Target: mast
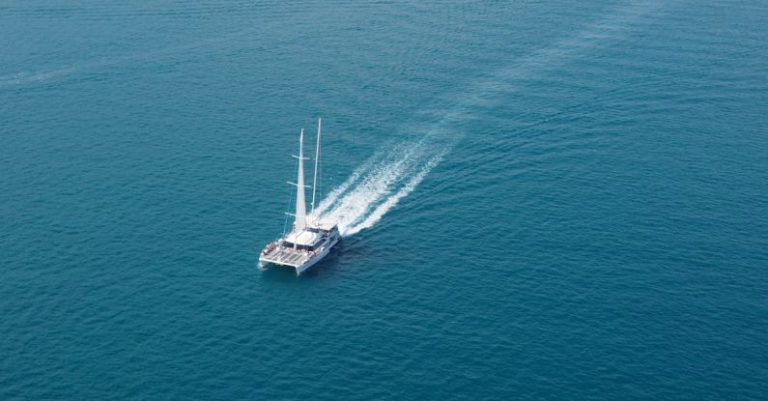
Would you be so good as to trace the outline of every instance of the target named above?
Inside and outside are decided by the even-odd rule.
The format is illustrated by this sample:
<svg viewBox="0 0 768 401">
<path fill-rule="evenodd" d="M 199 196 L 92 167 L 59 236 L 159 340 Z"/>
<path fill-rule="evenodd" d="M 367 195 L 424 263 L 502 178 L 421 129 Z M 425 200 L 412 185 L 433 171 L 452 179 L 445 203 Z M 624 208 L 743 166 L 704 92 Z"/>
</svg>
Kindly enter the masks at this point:
<svg viewBox="0 0 768 401">
<path fill-rule="evenodd" d="M 313 188 L 312 192 L 311 211 L 311 215 L 315 220 L 318 219 L 314 215 L 316 196 L 317 181 L 318 171 L 318 167 L 320 156 L 320 150 L 321 128 L 321 118 L 318 118 L 318 125 L 315 162 L 314 171 L 314 176 L 312 188 Z"/>
<path fill-rule="evenodd" d="M 306 211 L 305 196 L 304 173 L 304 169 L 303 162 L 305 158 L 303 151 L 304 130 L 302 128 L 300 136 L 300 149 L 298 157 L 298 173 L 296 185 L 297 189 L 296 206 L 294 228 L 296 231 L 306 228 Z"/>
</svg>

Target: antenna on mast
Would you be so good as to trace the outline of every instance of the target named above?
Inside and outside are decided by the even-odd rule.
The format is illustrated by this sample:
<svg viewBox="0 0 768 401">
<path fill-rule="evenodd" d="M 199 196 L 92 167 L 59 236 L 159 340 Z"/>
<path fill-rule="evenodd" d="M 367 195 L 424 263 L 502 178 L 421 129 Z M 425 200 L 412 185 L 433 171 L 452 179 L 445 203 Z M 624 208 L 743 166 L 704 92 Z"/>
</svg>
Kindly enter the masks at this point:
<svg viewBox="0 0 768 401">
<path fill-rule="evenodd" d="M 320 156 L 320 150 L 321 128 L 321 118 L 318 118 L 318 126 L 317 137 L 316 150 L 314 172 L 314 176 L 312 190 L 312 197 L 311 206 L 312 208 L 310 214 L 316 222 L 317 216 L 314 215 L 316 196 L 317 179 L 318 171 L 318 167 Z"/>
</svg>

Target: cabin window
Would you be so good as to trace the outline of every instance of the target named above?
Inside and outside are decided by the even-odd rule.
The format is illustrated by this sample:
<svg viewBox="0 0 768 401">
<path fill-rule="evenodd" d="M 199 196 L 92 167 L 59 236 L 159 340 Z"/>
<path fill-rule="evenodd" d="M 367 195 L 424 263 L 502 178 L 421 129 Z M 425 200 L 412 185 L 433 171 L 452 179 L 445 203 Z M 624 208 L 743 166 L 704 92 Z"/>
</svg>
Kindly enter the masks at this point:
<svg viewBox="0 0 768 401">
<path fill-rule="evenodd" d="M 293 243 L 285 241 L 284 240 L 283 245 L 284 247 L 289 248 L 300 250 L 310 251 L 314 250 L 314 247 L 310 245 L 297 245 Z"/>
</svg>

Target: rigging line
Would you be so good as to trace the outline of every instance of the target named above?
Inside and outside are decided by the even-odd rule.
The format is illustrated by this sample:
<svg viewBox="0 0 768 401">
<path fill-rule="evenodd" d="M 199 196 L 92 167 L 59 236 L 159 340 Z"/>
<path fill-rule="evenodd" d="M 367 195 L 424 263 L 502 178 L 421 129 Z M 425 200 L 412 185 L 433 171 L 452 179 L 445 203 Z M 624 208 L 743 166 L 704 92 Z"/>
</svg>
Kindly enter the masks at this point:
<svg viewBox="0 0 768 401">
<path fill-rule="evenodd" d="M 322 195 L 321 189 L 322 171 L 322 164 L 319 152 L 320 149 L 319 144 L 319 131 L 318 133 L 318 151 L 316 157 L 317 157 L 316 164 L 316 184 L 318 195 L 318 200 Z M 315 215 L 315 221 L 319 220 L 317 215 Z M 318 124 L 320 124 L 321 119 L 318 119 Z M 314 204 L 313 206 L 313 214 L 314 212 Z"/>
<path fill-rule="evenodd" d="M 282 237 L 285 237 L 286 233 L 289 216 L 290 215 L 286 214 L 285 217 L 283 230 Z M 287 210 L 290 210 L 292 196 L 289 196 L 289 202 L 288 200 Z"/>
</svg>

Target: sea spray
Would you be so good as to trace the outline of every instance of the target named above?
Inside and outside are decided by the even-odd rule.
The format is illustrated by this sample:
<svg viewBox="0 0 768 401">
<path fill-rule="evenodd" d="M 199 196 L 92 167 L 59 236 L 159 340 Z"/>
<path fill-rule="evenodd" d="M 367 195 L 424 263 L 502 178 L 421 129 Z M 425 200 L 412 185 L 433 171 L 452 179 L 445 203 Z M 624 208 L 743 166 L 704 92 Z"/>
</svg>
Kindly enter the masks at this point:
<svg viewBox="0 0 768 401">
<path fill-rule="evenodd" d="M 342 234 L 346 233 L 347 229 L 366 218 L 372 209 L 401 187 L 419 161 L 423 159 L 423 148 L 419 144 L 409 147 L 402 145 L 397 147 L 398 151 L 372 165 L 359 180 L 353 177 L 331 193 L 338 199 L 331 199 L 332 207 L 318 214 L 323 218 L 338 222 Z M 353 188 L 348 189 L 356 180 L 357 184 Z"/>
<path fill-rule="evenodd" d="M 322 216 L 330 207 L 334 206 L 340 195 L 347 191 L 350 187 L 358 181 L 361 176 L 369 170 L 375 159 L 376 158 L 371 158 L 353 172 L 351 176 L 340 185 L 331 191 L 318 205 L 314 213 L 318 216 Z"/>
<path fill-rule="evenodd" d="M 373 227 L 390 210 L 397 205 L 400 200 L 410 194 L 423 180 L 427 175 L 444 157 L 444 153 L 430 159 L 426 165 L 414 176 L 396 193 L 388 198 L 374 209 L 363 221 L 350 227 L 346 227 L 342 230 L 342 234 L 347 236 L 355 234 L 362 230 Z"/>
</svg>

